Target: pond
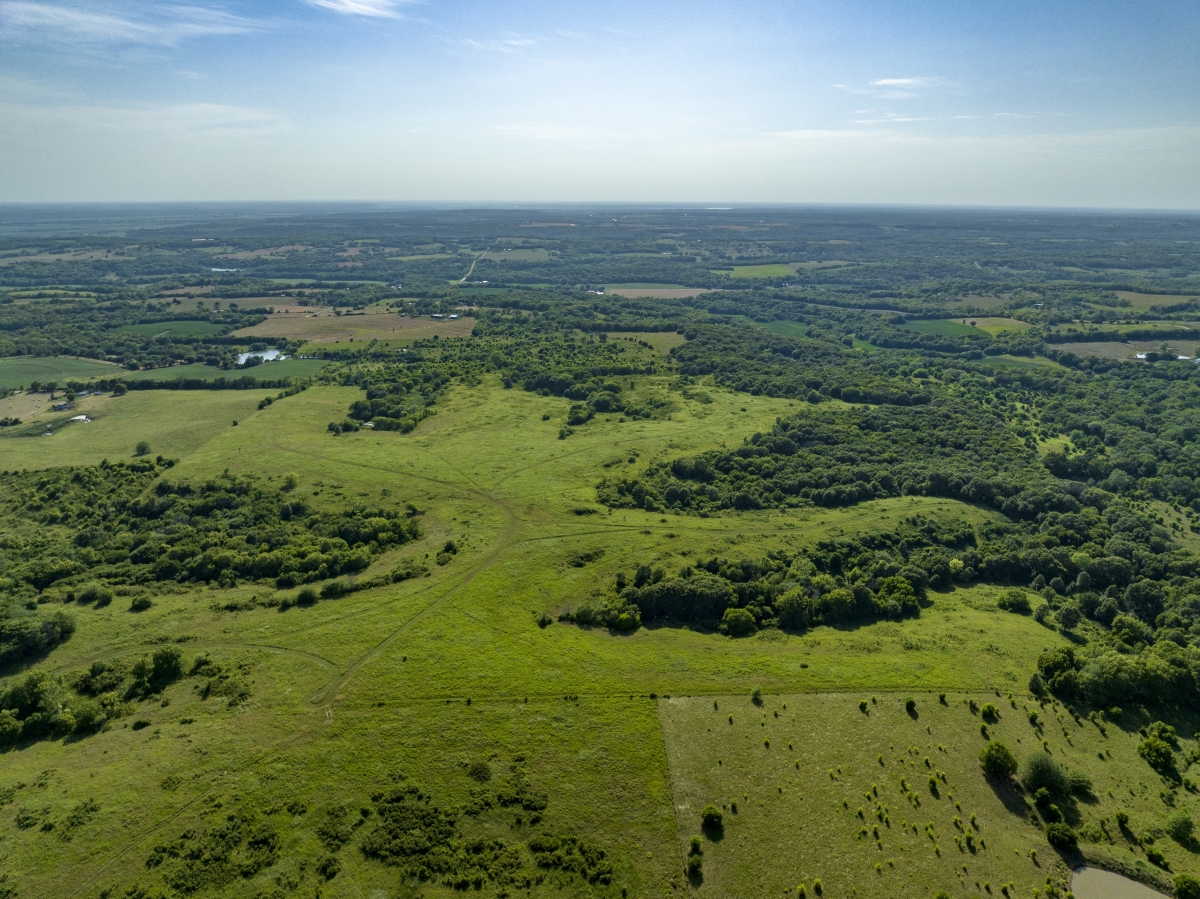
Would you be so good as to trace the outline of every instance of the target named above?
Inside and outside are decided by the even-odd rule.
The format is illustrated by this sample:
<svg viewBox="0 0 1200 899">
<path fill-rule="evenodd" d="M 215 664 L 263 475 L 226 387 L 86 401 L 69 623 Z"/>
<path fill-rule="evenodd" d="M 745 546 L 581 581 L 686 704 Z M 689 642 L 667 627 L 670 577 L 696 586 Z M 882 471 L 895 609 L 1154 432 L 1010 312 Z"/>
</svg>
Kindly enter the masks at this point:
<svg viewBox="0 0 1200 899">
<path fill-rule="evenodd" d="M 285 359 L 278 349 L 266 349 L 264 350 L 247 352 L 237 354 L 236 360 L 239 366 L 244 364 L 247 359 L 257 355 L 262 358 L 264 362 Z"/>
<path fill-rule="evenodd" d="M 1097 868 L 1084 866 L 1076 869 L 1072 873 L 1070 889 L 1077 899 L 1164 899 L 1164 894 L 1138 882 L 1118 874 Z"/>
</svg>

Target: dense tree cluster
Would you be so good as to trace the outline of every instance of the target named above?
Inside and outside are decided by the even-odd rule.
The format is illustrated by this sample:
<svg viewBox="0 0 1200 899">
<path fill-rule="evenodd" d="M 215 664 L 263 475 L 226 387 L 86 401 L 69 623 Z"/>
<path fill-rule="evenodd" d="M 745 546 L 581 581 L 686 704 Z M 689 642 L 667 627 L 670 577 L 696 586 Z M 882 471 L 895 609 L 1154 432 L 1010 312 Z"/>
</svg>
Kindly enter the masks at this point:
<svg viewBox="0 0 1200 899">
<path fill-rule="evenodd" d="M 5 496 L 7 521 L 12 525 L 0 544 L 0 592 L 17 597 L 52 587 L 67 600 L 88 601 L 87 581 L 127 586 L 165 581 L 235 584 L 242 579 L 271 579 L 281 588 L 365 570 L 374 554 L 417 538 L 420 529 L 412 514 L 383 509 L 355 508 L 339 512 L 318 512 L 282 484 L 275 485 L 254 477 L 226 474 L 198 485 L 162 479 L 173 463 L 159 459 L 0 476 L 0 491 Z"/>
</svg>

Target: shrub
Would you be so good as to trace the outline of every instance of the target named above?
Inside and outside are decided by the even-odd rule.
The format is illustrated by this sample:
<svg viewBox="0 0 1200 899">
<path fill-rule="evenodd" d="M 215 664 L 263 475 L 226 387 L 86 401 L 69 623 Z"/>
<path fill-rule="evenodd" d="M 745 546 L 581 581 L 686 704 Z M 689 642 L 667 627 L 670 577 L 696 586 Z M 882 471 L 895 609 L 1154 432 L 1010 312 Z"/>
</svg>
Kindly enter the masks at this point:
<svg viewBox="0 0 1200 899">
<path fill-rule="evenodd" d="M 1033 793 L 1044 788 L 1050 795 L 1061 796 L 1069 795 L 1070 783 L 1065 772 L 1051 756 L 1044 752 L 1034 752 L 1026 758 L 1021 768 L 1021 780 L 1027 790 Z"/>
<path fill-rule="evenodd" d="M 337 876 L 341 869 L 341 865 L 338 859 L 331 855 L 324 858 L 318 865 L 316 869 L 317 873 L 326 881 L 330 880 Z"/>
<path fill-rule="evenodd" d="M 689 855 L 699 855 L 703 854 L 703 843 L 702 838 L 698 835 L 694 835 L 690 838 L 689 849 Z"/>
<path fill-rule="evenodd" d="M 147 441 L 143 440 L 136 443 L 135 454 L 137 456 L 147 456 L 151 451 L 150 445 Z"/>
<path fill-rule="evenodd" d="M 1060 822 L 1049 824 L 1046 830 L 1047 841 L 1057 849 L 1068 850 L 1076 848 L 1078 840 L 1076 832 L 1068 825 Z"/>
<path fill-rule="evenodd" d="M 1089 775 L 1084 772 L 1076 770 L 1071 770 L 1068 775 L 1068 779 L 1071 793 L 1081 796 L 1090 796 L 1093 792 L 1093 784 Z"/>
<path fill-rule="evenodd" d="M 1072 604 L 1064 604 L 1056 613 L 1059 624 L 1066 630 L 1073 630 L 1079 624 L 1082 619 L 1082 614 L 1079 608 Z"/>
<path fill-rule="evenodd" d="M 723 814 L 721 810 L 713 804 L 710 804 L 705 806 L 701 813 L 702 826 L 706 829 L 711 830 L 718 831 L 723 828 Z"/>
<path fill-rule="evenodd" d="M 1168 776 L 1174 773 L 1175 769 L 1174 757 L 1169 744 L 1155 735 L 1150 735 L 1141 741 L 1138 747 L 1138 754 L 1153 768 L 1160 773 Z"/>
<path fill-rule="evenodd" d="M 690 855 L 688 858 L 686 868 L 688 876 L 692 878 L 697 878 L 702 872 L 703 859 L 701 855 Z"/>
<path fill-rule="evenodd" d="M 999 716 L 997 707 L 992 703 L 986 703 L 982 706 L 981 713 L 983 719 L 989 722 L 994 722 L 998 720 Z"/>
<path fill-rule="evenodd" d="M 1044 623 L 1050 613 L 1050 608 L 1047 603 L 1043 602 L 1036 607 L 1033 613 L 1034 619 L 1039 623 Z"/>
<path fill-rule="evenodd" d="M 112 596 L 111 592 L 102 585 L 97 583 L 92 583 L 83 588 L 77 596 L 77 602 L 84 604 L 88 604 L 95 603 L 97 607 L 102 607 L 107 605 L 111 602 Z"/>
<path fill-rule="evenodd" d="M 1176 899 L 1200 899 L 1200 879 L 1188 874 L 1177 874 L 1174 879 L 1174 886 Z"/>
<path fill-rule="evenodd" d="M 296 598 L 296 604 L 304 606 L 310 606 L 316 603 L 318 599 L 318 594 L 315 588 L 309 586 L 300 590 Z"/>
<path fill-rule="evenodd" d="M 910 697 L 905 700 L 905 707 L 906 711 L 910 714 L 914 714 L 916 711 L 916 703 L 914 698 Z"/>
<path fill-rule="evenodd" d="M 733 637 L 747 636 L 756 632 L 757 628 L 756 622 L 753 614 L 744 608 L 727 608 L 724 613 L 719 628 L 721 632 Z"/>
<path fill-rule="evenodd" d="M 1003 743 L 993 740 L 986 744 L 983 748 L 980 755 L 980 763 L 985 773 L 990 777 L 1003 780 L 1011 777 L 1018 771 L 1018 762 L 1011 752 Z"/>
<path fill-rule="evenodd" d="M 151 600 L 145 596 L 140 596 L 133 599 L 130 606 L 130 611 L 135 612 L 139 612 L 147 610 L 152 606 Z"/>
<path fill-rule="evenodd" d="M 1017 614 L 1031 615 L 1031 607 L 1027 594 L 1019 589 L 1010 589 L 1003 592 L 997 600 L 997 605 L 999 609 Z"/>
<path fill-rule="evenodd" d="M 1186 810 L 1179 809 L 1170 816 L 1167 820 L 1165 829 L 1170 837 L 1181 844 L 1189 843 L 1194 830 L 1194 822 Z"/>
</svg>

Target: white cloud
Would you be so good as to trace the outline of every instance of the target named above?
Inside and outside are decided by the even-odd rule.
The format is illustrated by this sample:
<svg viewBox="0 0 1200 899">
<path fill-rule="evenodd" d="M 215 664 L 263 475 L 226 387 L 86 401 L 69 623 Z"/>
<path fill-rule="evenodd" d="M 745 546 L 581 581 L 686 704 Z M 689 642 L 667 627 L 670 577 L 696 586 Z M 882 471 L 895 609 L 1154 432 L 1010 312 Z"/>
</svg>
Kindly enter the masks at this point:
<svg viewBox="0 0 1200 899">
<path fill-rule="evenodd" d="M 203 7 L 179 5 L 155 5 L 142 14 L 118 13 L 102 7 L 83 9 L 25 0 L 3 0 L 0 4 L 0 22 L 16 36 L 60 42 L 107 43 L 128 43 L 173 46 L 187 38 L 248 33 L 259 27 L 255 22 L 220 10 Z"/>
<path fill-rule="evenodd" d="M 884 78 L 875 80 L 870 82 L 872 86 L 881 87 L 917 87 L 928 86 L 933 83 L 931 79 L 919 77 L 911 77 L 909 78 Z"/>
<path fill-rule="evenodd" d="M 0 115 L 9 125 L 12 134 L 31 134 L 50 128 L 78 132 L 147 133 L 156 132 L 171 136 L 227 132 L 245 135 L 274 133 L 285 129 L 288 124 L 279 114 L 270 110 L 210 103 L 168 104 L 145 104 L 130 106 L 111 106 L 65 103 L 42 105 L 0 103 Z"/>
<path fill-rule="evenodd" d="M 406 4 L 410 0 L 306 0 L 311 5 L 330 10 L 341 14 L 377 18 L 401 18 L 399 7 Z"/>
</svg>

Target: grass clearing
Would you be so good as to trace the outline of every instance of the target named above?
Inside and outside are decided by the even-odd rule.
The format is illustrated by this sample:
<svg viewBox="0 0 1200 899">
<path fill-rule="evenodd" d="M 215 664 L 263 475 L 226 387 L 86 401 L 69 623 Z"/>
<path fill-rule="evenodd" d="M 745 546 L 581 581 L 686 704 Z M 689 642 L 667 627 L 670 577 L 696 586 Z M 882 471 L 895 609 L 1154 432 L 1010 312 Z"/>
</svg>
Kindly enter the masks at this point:
<svg viewBox="0 0 1200 899">
<path fill-rule="evenodd" d="M 405 316 L 379 310 L 373 312 L 337 315 L 327 312 L 300 314 L 273 314 L 260 324 L 234 332 L 235 336 L 248 338 L 278 338 L 299 339 L 315 344 L 335 343 L 353 340 L 357 341 L 382 340 L 409 341 L 434 337 L 459 337 L 469 335 L 475 324 L 475 318 L 463 317 L 455 320 Z"/>
<path fill-rule="evenodd" d="M 236 368 L 226 369 L 201 363 L 196 363 L 141 370 L 125 375 L 126 380 L 171 381 L 185 379 L 215 380 L 219 378 L 235 379 L 247 376 L 267 380 L 310 377 L 327 364 L 326 360 L 290 358 L 263 363 L 249 369 Z"/>
<path fill-rule="evenodd" d="M 929 895 L 944 889 L 952 895 L 1000 895 L 1001 884 L 1016 884 L 1008 895 L 1027 896 L 1050 880 L 1064 893 L 1070 869 L 1030 820 L 1023 796 L 984 777 L 977 758 L 985 741 L 980 726 L 1022 758 L 1046 742 L 1053 757 L 1064 767 L 1087 770 L 1093 776 L 1094 798 L 1072 801 L 1066 813 L 1077 829 L 1096 838 L 1080 841 L 1084 856 L 1153 870 L 1115 823 L 1118 810 L 1129 814 L 1132 834 L 1164 816 L 1160 779 L 1137 754 L 1139 720 L 1103 725 L 1073 718 L 1057 703 L 1042 705 L 1020 689 L 986 691 L 946 691 L 944 705 L 936 692 L 862 692 L 807 695 L 765 693 L 760 707 L 747 694 L 678 698 L 660 701 L 677 815 L 678 851 L 682 860 L 690 834 L 701 833 L 699 811 L 710 802 L 725 807 L 723 835 L 704 841 L 704 875 L 700 895 L 795 895 L 798 883 L 814 896 L 813 880 L 820 879 L 824 896 Z M 1176 870 L 1195 865 L 1190 852 L 1166 839 L 1157 842 Z M 998 707 L 998 717 L 987 723 L 969 705 Z M 1183 803 L 1195 815 L 1200 804 L 1190 794 Z M 907 697 L 917 700 L 913 715 L 904 710 Z M 1038 726 L 1029 723 L 1028 710 L 1038 711 Z M 928 780 L 944 772 L 934 793 Z"/>
<path fill-rule="evenodd" d="M 792 266 L 780 264 L 759 264 L 755 265 L 734 265 L 730 271 L 723 272 L 732 278 L 737 279 L 776 278 L 787 277 L 795 274 L 795 270 Z"/>
<path fill-rule="evenodd" d="M 119 376 L 127 371 L 121 366 L 111 363 L 65 356 L 48 357 L 12 357 L 0 359 L 0 389 L 11 389 L 29 386 L 34 380 L 44 383 L 52 381 L 63 382 L 70 379 L 82 380 Z"/>
<path fill-rule="evenodd" d="M 1178 295 L 1144 294 L 1127 291 L 1116 291 L 1117 298 L 1129 301 L 1134 310 L 1147 310 L 1159 306 L 1176 305 L 1200 299 L 1198 295 Z"/>
<path fill-rule="evenodd" d="M 923 334 L 951 337 L 968 336 L 979 336 L 987 333 L 984 329 L 972 326 L 955 320 L 930 319 L 928 320 L 909 320 L 901 327 Z"/>
<path fill-rule="evenodd" d="M 63 413 L 45 413 L 32 420 L 54 428 L 53 436 L 46 437 L 0 436 L 0 470 L 37 469 L 76 464 L 95 464 L 106 458 L 114 460 L 131 458 L 138 440 L 149 441 L 152 454 L 180 459 L 194 453 L 223 431 L 235 429 L 231 423 L 236 419 L 240 426 L 256 414 L 257 402 L 273 392 L 264 390 L 212 391 L 149 391 L 131 391 L 123 397 L 94 396 L 78 399 L 73 409 Z M 87 423 L 66 423 L 70 416 L 84 414 L 93 419 Z"/>
<path fill-rule="evenodd" d="M 194 336 L 198 337 L 215 335 L 219 333 L 225 328 L 221 325 L 205 321 L 166 321 L 126 326 L 118 330 L 123 332 L 147 336 L 170 335 L 174 337 L 183 337 Z"/>
</svg>

